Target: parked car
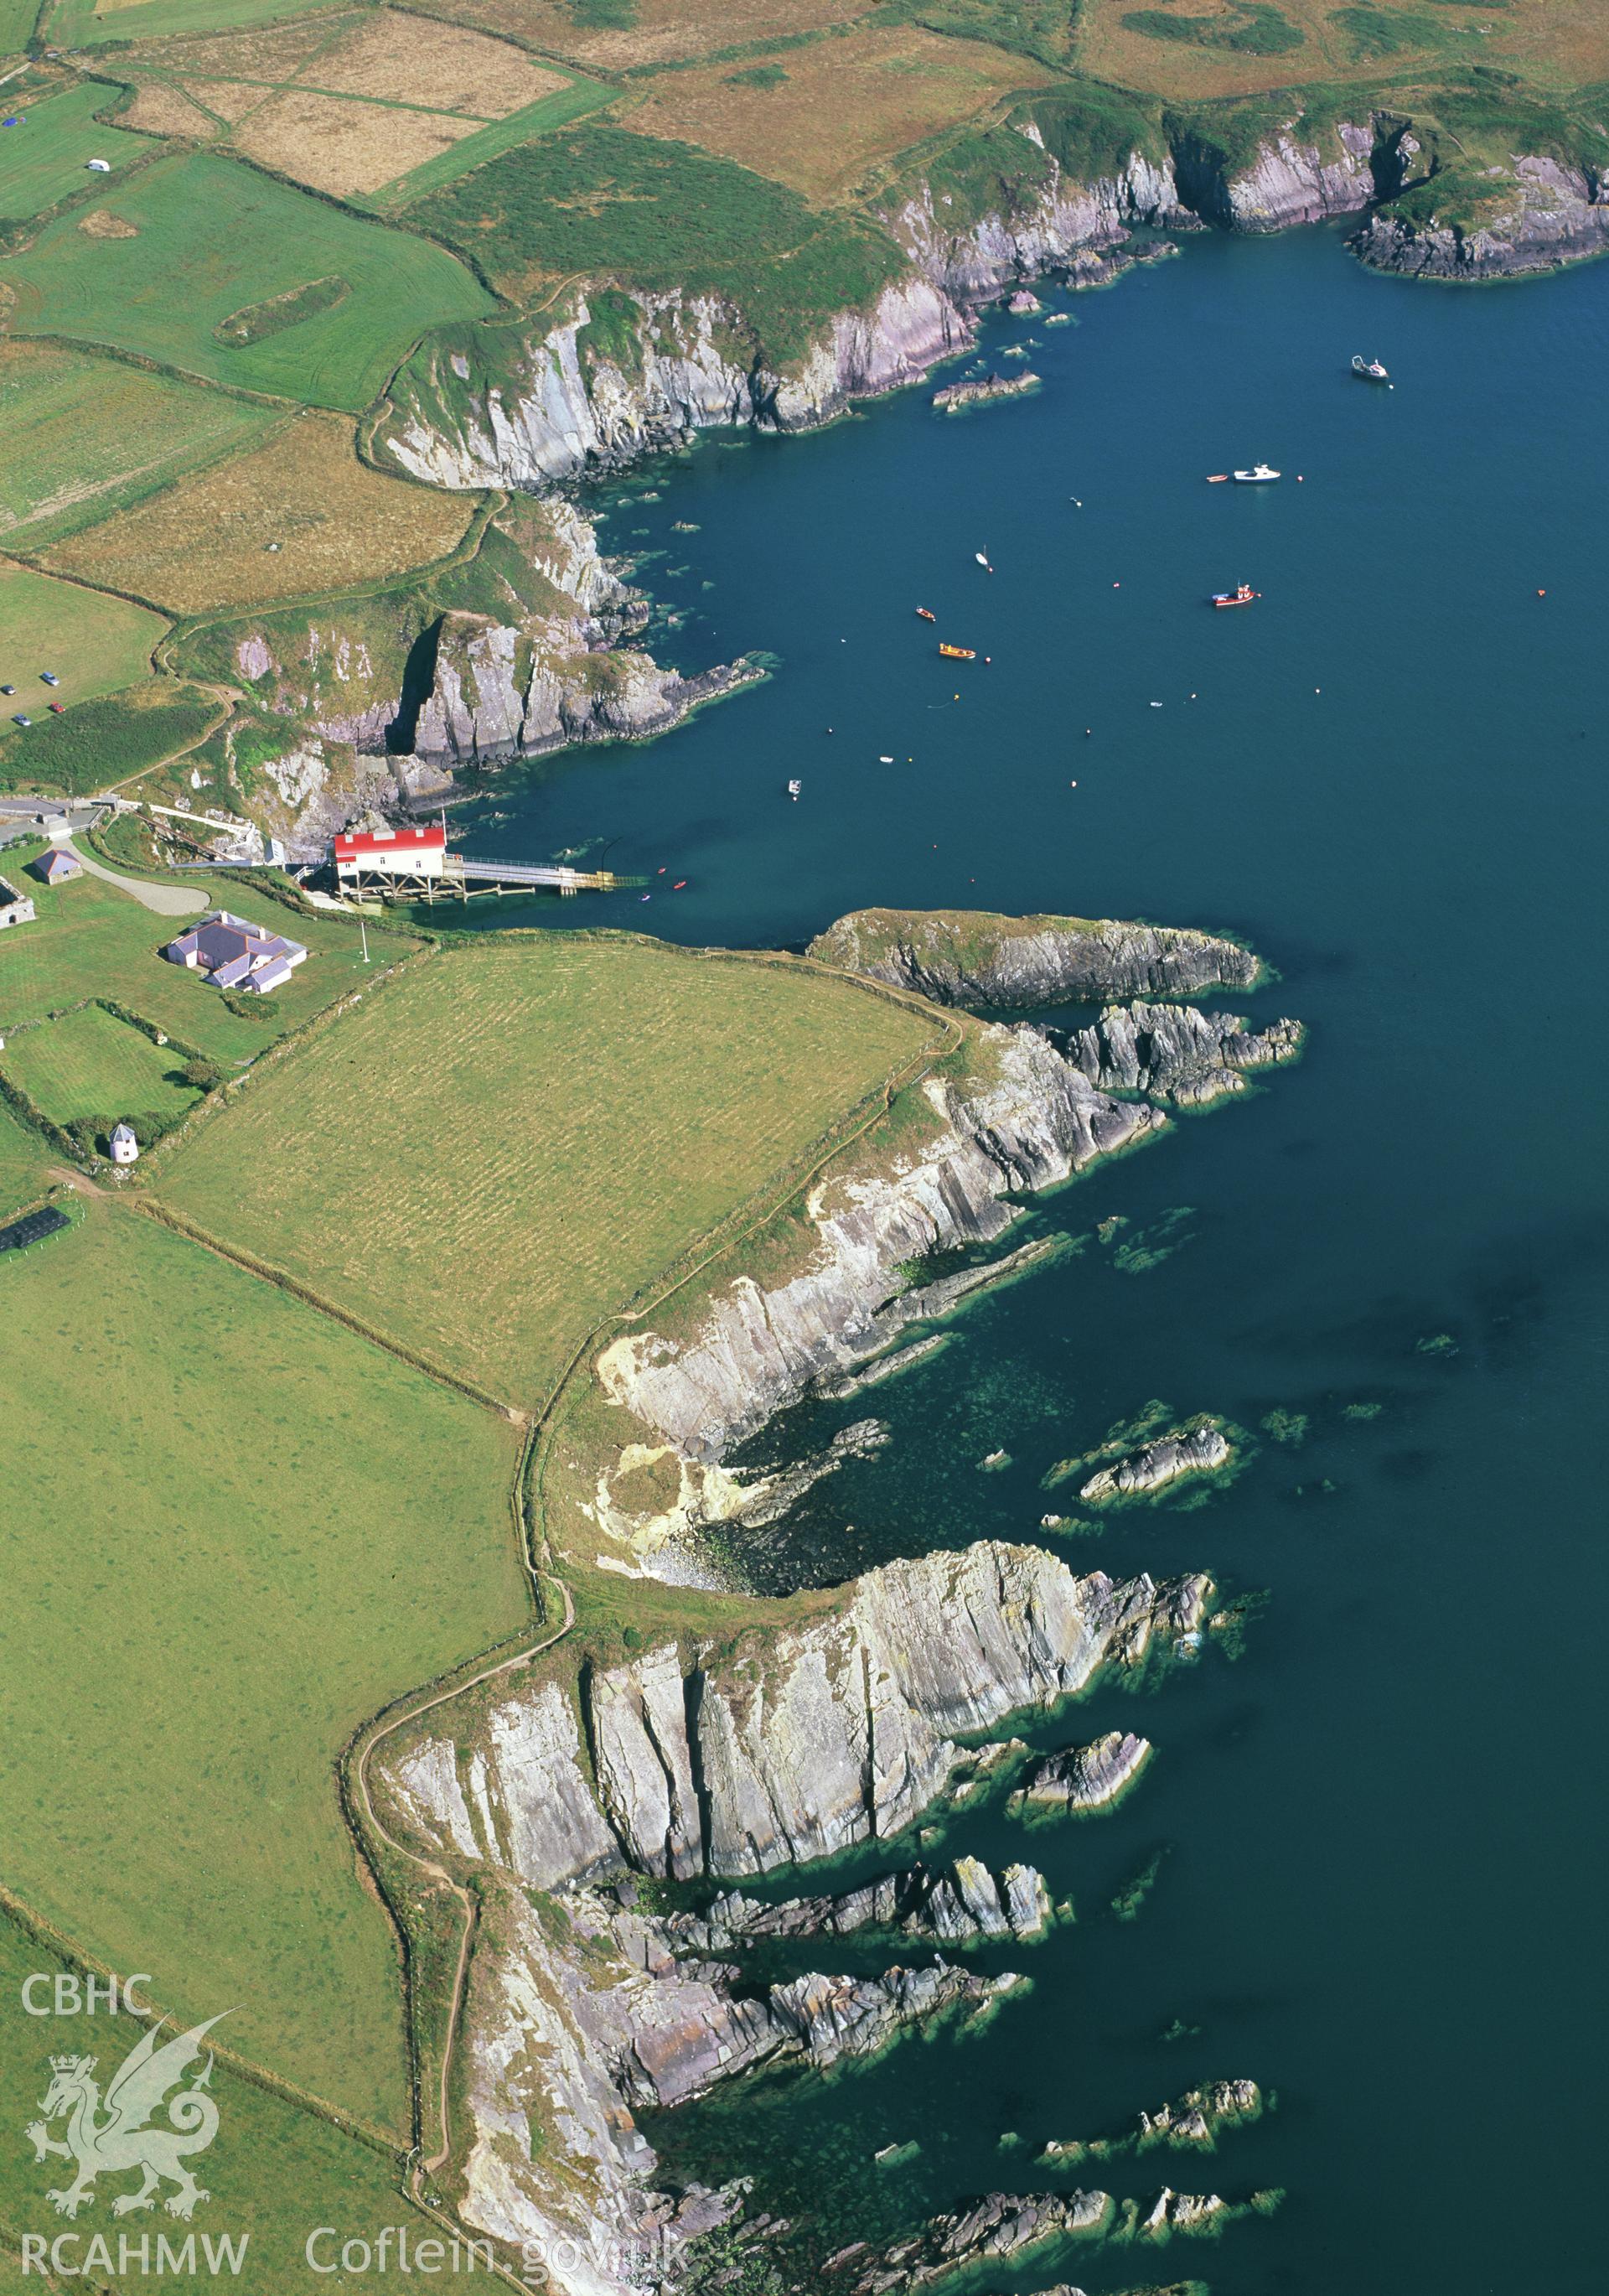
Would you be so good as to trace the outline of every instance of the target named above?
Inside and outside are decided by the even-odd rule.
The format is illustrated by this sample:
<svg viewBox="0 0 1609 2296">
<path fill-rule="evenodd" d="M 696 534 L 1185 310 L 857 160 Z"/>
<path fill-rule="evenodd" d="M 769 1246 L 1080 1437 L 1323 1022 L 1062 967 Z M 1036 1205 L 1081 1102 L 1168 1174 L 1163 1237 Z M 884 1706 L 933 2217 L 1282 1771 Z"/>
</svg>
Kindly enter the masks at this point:
<svg viewBox="0 0 1609 2296">
<path fill-rule="evenodd" d="M 31 725 L 31 718 L 24 713 L 13 713 L 13 721 L 20 726 L 26 728 Z"/>
<path fill-rule="evenodd" d="M 59 686 L 60 682 L 58 675 L 51 672 L 44 672 L 40 674 L 42 682 L 52 687 Z"/>
</svg>

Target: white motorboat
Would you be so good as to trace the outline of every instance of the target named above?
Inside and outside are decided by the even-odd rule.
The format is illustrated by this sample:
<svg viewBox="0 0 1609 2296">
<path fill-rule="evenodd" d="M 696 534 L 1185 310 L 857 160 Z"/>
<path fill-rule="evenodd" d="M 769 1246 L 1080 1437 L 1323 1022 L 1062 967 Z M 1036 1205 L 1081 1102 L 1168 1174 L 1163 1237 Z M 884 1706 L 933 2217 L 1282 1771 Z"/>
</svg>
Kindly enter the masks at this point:
<svg viewBox="0 0 1609 2296">
<path fill-rule="evenodd" d="M 1237 483 L 1257 484 L 1278 480 L 1282 473 L 1265 463 L 1261 462 L 1247 469 L 1236 470 L 1232 474 Z"/>
<path fill-rule="evenodd" d="M 788 780 L 787 786 L 787 792 L 790 799 L 796 801 L 802 791 L 802 782 L 797 778 Z"/>
<path fill-rule="evenodd" d="M 1378 359 L 1366 360 L 1360 355 L 1354 355 L 1352 359 L 1352 370 L 1354 374 L 1363 379 L 1379 382 L 1390 382 L 1389 373 Z"/>
</svg>

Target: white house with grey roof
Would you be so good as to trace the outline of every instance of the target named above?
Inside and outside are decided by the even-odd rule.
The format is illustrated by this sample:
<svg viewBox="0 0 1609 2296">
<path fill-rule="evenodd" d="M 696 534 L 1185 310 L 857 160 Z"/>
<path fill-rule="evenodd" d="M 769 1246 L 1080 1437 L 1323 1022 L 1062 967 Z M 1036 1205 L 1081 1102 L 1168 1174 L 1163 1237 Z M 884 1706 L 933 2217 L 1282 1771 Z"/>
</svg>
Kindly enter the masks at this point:
<svg viewBox="0 0 1609 2296">
<path fill-rule="evenodd" d="M 197 925 L 168 944 L 163 953 L 170 962 L 201 972 L 222 989 L 266 995 L 283 985 L 309 953 L 304 946 L 221 909 L 208 913 Z"/>
</svg>

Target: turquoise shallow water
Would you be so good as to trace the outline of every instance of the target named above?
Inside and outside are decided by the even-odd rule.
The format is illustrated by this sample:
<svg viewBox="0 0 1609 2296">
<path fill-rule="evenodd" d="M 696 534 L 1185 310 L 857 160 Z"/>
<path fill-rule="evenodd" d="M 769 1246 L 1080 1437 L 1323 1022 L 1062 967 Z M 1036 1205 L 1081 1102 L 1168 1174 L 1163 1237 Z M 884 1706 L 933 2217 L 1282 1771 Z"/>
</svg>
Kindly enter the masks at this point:
<svg viewBox="0 0 1609 2296">
<path fill-rule="evenodd" d="M 1259 243 L 1205 238 L 1108 294 L 1071 300 L 1076 326 L 990 323 L 994 342 L 1034 336 L 1041 396 L 944 423 L 915 391 L 805 440 L 714 443 L 625 489 L 605 530 L 612 547 L 668 551 L 644 576 L 688 620 L 655 642 L 690 668 L 751 646 L 782 656 L 777 677 L 658 744 L 504 776 L 478 814 L 477 848 L 535 857 L 601 838 L 616 867 L 668 871 L 646 907 L 628 895 L 561 914 L 714 941 L 788 943 L 868 901 L 1141 915 L 1243 930 L 1284 972 L 1256 1005 L 1310 1021 L 1310 1055 L 1262 1093 L 1049 1201 L 1033 1217 L 1078 1234 L 1111 1212 L 1148 1229 L 1181 1205 L 1171 1258 L 1131 1275 L 1100 1245 L 969 1310 L 950 1350 L 876 1397 L 893 1444 L 837 1478 L 760 1560 L 779 1582 L 985 1534 L 1037 1536 L 1043 1469 L 1154 1396 L 1255 1425 L 1274 1407 L 1309 1414 L 1301 1448 L 1266 1441 L 1241 1480 L 1202 1507 L 1142 1510 L 1063 1551 L 1114 1570 L 1212 1566 L 1230 1591 L 1271 1591 L 1236 1664 L 1216 1656 L 1146 1696 L 1104 1691 L 1060 1736 L 1131 1720 L 1157 1741 L 1153 1771 L 1115 1816 L 1026 1836 L 1000 1816 L 952 1824 L 948 1846 L 1034 1857 L 1079 1903 L 1077 1926 L 1009 1956 L 1036 1985 L 977 2039 L 917 2042 L 830 2082 L 771 2077 L 654 2133 L 690 2169 L 753 2172 L 770 2204 L 812 2216 L 830 2246 L 986 2188 L 1049 2181 L 1027 2164 L 1042 2138 L 1106 2134 L 1205 2076 L 1249 2074 L 1278 2092 L 1279 2110 L 1205 2165 L 1156 2153 L 1100 2172 L 1116 2192 L 1283 2185 L 1286 2208 L 1212 2246 L 1080 2254 L 981 2284 L 1026 2290 L 1069 2276 L 1096 2292 L 1193 2272 L 1246 2296 L 1586 2290 L 1602 2284 L 1597 2068 L 1605 1861 L 1589 1749 L 1602 1738 L 1605 1569 L 1600 1485 L 1605 1081 L 1597 1034 L 1606 752 L 1602 589 L 1609 266 L 1508 289 L 1443 291 L 1367 276 L 1326 233 Z M 1118 1883 L 1165 1845 L 1160 1878 L 1135 1923 L 1101 1915 Z M 1203 486 L 1203 474 L 1264 455 L 1289 475 L 1267 492 Z M 993 665 L 941 668 L 916 603 Z M 1213 615 L 1203 596 L 1245 577 L 1265 594 L 1251 613 Z M 803 1413 L 771 1441 L 814 1439 L 865 1406 Z M 1384 356 L 1399 387 L 1371 390 L 1346 373 L 1352 350 Z M 892 2175 L 868 2166 L 875 2147 L 917 2135 L 922 2155 Z"/>
</svg>

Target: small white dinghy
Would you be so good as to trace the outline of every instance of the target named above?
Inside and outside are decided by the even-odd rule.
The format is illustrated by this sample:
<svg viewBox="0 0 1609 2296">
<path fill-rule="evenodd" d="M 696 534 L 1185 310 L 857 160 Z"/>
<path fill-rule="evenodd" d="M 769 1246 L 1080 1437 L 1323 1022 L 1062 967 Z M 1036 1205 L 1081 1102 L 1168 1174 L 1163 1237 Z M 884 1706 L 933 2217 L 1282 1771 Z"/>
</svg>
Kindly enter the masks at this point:
<svg viewBox="0 0 1609 2296">
<path fill-rule="evenodd" d="M 1281 473 L 1266 463 L 1260 462 L 1248 469 L 1236 470 L 1232 474 L 1237 483 L 1255 484 L 1270 482 L 1279 480 Z"/>
</svg>

